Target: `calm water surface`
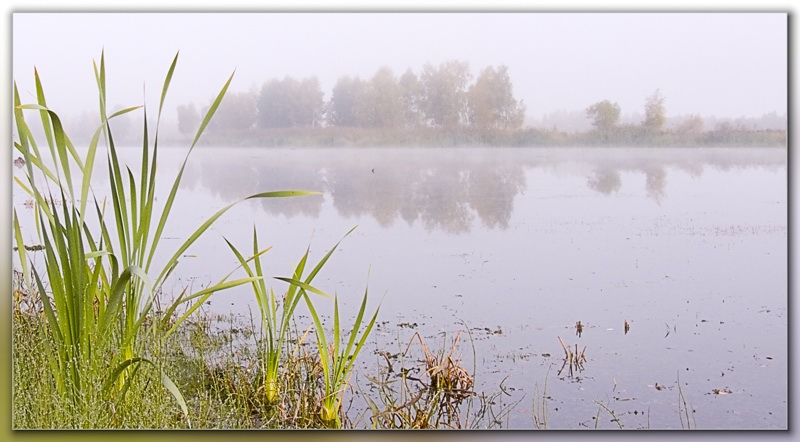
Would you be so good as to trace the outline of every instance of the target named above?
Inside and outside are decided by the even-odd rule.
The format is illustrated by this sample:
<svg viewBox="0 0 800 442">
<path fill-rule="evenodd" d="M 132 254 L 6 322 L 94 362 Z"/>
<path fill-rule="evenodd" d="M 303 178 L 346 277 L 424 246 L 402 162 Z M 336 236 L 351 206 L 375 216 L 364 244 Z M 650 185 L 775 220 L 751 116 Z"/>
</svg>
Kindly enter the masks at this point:
<svg viewBox="0 0 800 442">
<path fill-rule="evenodd" d="M 626 428 L 681 428 L 678 382 L 699 428 L 788 428 L 787 181 L 785 149 L 507 149 L 503 148 L 249 149 L 203 147 L 193 151 L 162 251 L 170 254 L 199 223 L 224 205 L 257 192 L 284 189 L 319 190 L 323 195 L 290 199 L 249 201 L 232 209 L 186 256 L 164 291 L 178 291 L 187 285 L 199 288 L 223 277 L 237 263 L 222 237 L 249 251 L 255 226 L 262 244 L 274 246 L 264 257 L 268 274 L 286 277 L 308 246 L 317 260 L 353 226 L 359 227 L 345 240 L 315 281 L 322 290 L 339 295 L 345 311 L 353 314 L 367 285 L 372 309 L 381 303 L 380 325 L 362 356 L 364 374 L 371 375 L 383 358 L 373 354 L 374 349 L 402 352 L 417 331 L 430 347 L 438 348 L 462 331 L 460 353 L 465 367 L 476 366 L 477 388 L 488 393 L 505 389 L 499 400 L 508 408 L 503 427 L 533 428 L 532 407 L 547 382 L 548 428 L 594 428 L 600 401 L 612 409 Z M 244 289 L 217 294 L 208 309 L 217 313 L 257 314 L 251 291 Z M 584 370 L 571 377 L 560 370 L 564 353 L 559 340 L 587 351 Z M 165 178 L 174 176 L 186 150 L 162 149 L 159 167 Z M 601 410 L 598 428 L 616 428 L 609 414 Z M 583 324 L 581 336 L 576 335 L 576 321 Z M 25 199 L 15 191 L 15 206 Z M 477 355 L 474 361 L 467 328 Z"/>
</svg>

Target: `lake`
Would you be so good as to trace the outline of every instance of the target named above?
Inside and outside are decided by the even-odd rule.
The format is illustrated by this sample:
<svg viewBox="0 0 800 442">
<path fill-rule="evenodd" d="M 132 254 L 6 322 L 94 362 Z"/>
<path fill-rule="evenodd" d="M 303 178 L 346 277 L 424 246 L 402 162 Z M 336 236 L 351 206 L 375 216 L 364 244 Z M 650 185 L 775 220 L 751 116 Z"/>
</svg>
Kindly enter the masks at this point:
<svg viewBox="0 0 800 442">
<path fill-rule="evenodd" d="M 198 147 L 190 157 L 171 223 L 165 231 L 162 252 L 170 255 L 192 229 L 222 206 L 260 191 L 289 189 L 318 190 L 323 195 L 243 202 L 226 214 L 186 255 L 163 291 L 175 294 L 188 285 L 197 288 L 218 280 L 237 265 L 222 237 L 245 250 L 252 248 L 252 230 L 257 227 L 260 243 L 274 247 L 264 255 L 267 275 L 288 276 L 308 246 L 316 261 L 354 226 L 315 281 L 320 289 L 339 295 L 343 310 L 352 317 L 367 286 L 372 310 L 380 304 L 379 325 L 364 350 L 357 382 L 363 386 L 384 359 L 373 351 L 403 352 L 416 332 L 430 348 L 448 347 L 461 331 L 457 355 L 468 370 L 476 369 L 476 390 L 499 393 L 497 406 L 507 407 L 499 425 L 505 428 L 533 428 L 532 404 L 547 396 L 548 428 L 596 428 L 618 428 L 606 406 L 626 428 L 682 428 L 683 399 L 692 411 L 692 425 L 704 429 L 786 429 L 788 425 L 788 326 L 787 153 L 781 148 L 254 148 Z M 258 315 L 252 292 L 244 288 L 216 294 L 207 309 L 218 314 Z M 164 148 L 160 152 L 161 201 L 187 150 Z M 582 371 L 559 371 L 565 357 L 561 342 L 586 354 Z M 18 212 L 25 199 L 15 187 L 14 202 Z M 103 175 L 98 167 L 96 190 L 102 195 Z M 21 212 L 22 222 L 30 226 L 30 210 Z M 137 149 L 126 149 L 126 158 L 137 158 Z M 325 300 L 319 299 L 320 311 L 330 311 Z"/>
</svg>

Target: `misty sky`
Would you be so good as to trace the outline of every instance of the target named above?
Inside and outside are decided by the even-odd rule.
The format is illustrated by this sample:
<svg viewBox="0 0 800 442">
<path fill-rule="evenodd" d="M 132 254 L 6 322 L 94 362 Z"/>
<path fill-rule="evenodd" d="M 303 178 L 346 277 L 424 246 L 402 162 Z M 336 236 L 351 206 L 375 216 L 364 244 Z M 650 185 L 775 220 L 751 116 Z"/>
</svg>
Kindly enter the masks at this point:
<svg viewBox="0 0 800 442">
<path fill-rule="evenodd" d="M 155 111 L 162 82 L 174 54 L 180 49 L 180 58 L 166 107 L 172 113 L 178 105 L 193 102 L 200 106 L 208 104 L 233 70 L 237 69 L 231 91 L 260 90 L 262 84 L 271 78 L 318 76 L 327 101 L 335 81 L 344 74 L 369 78 L 380 66 L 389 66 L 398 77 L 409 67 L 418 74 L 425 63 L 437 64 L 454 59 L 468 61 L 474 77 L 487 65 L 508 65 L 516 98 L 523 99 L 532 118 L 558 110 L 579 110 L 605 98 L 619 103 L 623 113 L 641 112 L 645 98 L 659 88 L 665 97 L 668 116 L 696 113 L 721 117 L 758 116 L 768 112 L 787 113 L 787 13 L 295 13 L 14 13 L 12 19 L 13 78 L 19 86 L 23 102 L 34 102 L 33 67 L 38 67 L 51 108 L 68 114 L 97 108 L 92 63 L 105 48 L 111 110 L 143 103 L 143 85 L 149 110 Z"/>
</svg>

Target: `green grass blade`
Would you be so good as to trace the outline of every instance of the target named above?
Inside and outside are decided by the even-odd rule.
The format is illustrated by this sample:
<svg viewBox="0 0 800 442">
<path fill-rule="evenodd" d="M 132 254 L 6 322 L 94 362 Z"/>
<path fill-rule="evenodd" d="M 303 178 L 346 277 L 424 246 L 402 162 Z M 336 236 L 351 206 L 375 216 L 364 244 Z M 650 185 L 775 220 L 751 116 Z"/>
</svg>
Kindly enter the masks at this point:
<svg viewBox="0 0 800 442">
<path fill-rule="evenodd" d="M 314 191 L 295 190 L 293 191 L 276 191 L 264 192 L 252 195 L 243 199 L 246 200 L 261 198 L 288 197 L 304 196 L 315 195 L 320 195 L 320 192 Z"/>
<path fill-rule="evenodd" d="M 274 277 L 274 279 L 282 280 L 298 287 L 306 291 L 318 294 L 329 299 L 333 299 L 333 297 L 322 291 L 302 281 L 296 279 L 283 277 Z"/>
<path fill-rule="evenodd" d="M 137 229 L 139 218 L 137 195 L 137 188 L 135 180 L 130 168 L 126 167 L 126 169 L 128 176 L 128 183 L 129 187 L 131 208 L 130 213 L 131 225 L 135 232 Z M 138 263 L 135 255 L 139 250 L 138 243 L 133 239 L 133 250 L 134 254 L 131 258 L 131 262 Z"/>
<path fill-rule="evenodd" d="M 368 294 L 368 289 L 365 289 L 365 293 L 352 329 L 350 335 L 347 346 L 344 353 L 349 355 L 351 351 L 355 341 L 366 309 L 366 305 Z"/>
<path fill-rule="evenodd" d="M 145 257 L 146 245 L 149 243 L 148 238 L 154 203 L 156 158 L 154 149 L 154 157 L 151 171 L 149 163 L 149 149 L 147 115 L 146 108 L 143 108 L 144 117 L 143 120 L 143 134 L 141 172 L 141 179 L 140 183 L 141 189 L 140 195 L 141 199 L 140 205 L 142 213 L 140 223 L 135 232 L 135 241 L 143 245 L 141 253 L 141 260 Z M 141 262 L 138 264 L 142 265 L 145 263 Z"/>
<path fill-rule="evenodd" d="M 93 64 L 98 90 L 98 94 L 100 113 L 101 119 L 105 120 L 106 112 L 106 91 L 105 72 L 104 53 L 104 49 L 101 53 L 100 66 L 98 71 L 97 63 L 93 62 Z"/>
<path fill-rule="evenodd" d="M 332 353 L 335 357 L 339 355 L 340 335 L 339 307 L 338 306 L 338 295 L 334 299 L 334 306 L 333 329 L 333 348 Z"/>
<path fill-rule="evenodd" d="M 235 70 L 230 76 L 221 90 L 213 102 L 202 121 L 200 126 L 191 145 L 190 150 L 196 145 L 205 129 L 211 120 L 214 114 L 217 110 L 235 74 Z"/>
<path fill-rule="evenodd" d="M 142 105 L 138 105 L 122 109 L 114 113 L 110 116 L 109 115 L 108 120 L 110 120 L 114 118 L 128 113 L 139 109 L 144 107 Z"/>
<path fill-rule="evenodd" d="M 169 86 L 171 82 L 178 59 L 179 55 L 179 50 L 173 59 L 172 63 L 169 69 L 164 82 L 160 99 L 158 111 L 158 115 L 157 120 L 160 122 L 161 115 L 163 108 L 164 103 Z"/>
<path fill-rule="evenodd" d="M 67 189 L 69 190 L 70 197 L 74 199 L 74 195 L 72 177 L 69 164 L 69 159 L 66 145 L 67 139 L 59 118 L 54 112 L 50 112 L 51 121 L 52 121 L 56 147 L 58 153 L 58 157 L 53 158 L 61 161 L 61 170 L 64 175 L 64 180 L 66 180 Z"/>
<path fill-rule="evenodd" d="M 82 216 L 81 223 L 83 223 L 85 214 L 86 206 L 88 199 L 89 190 L 91 186 L 91 180 L 93 172 L 97 149 L 99 142 L 99 137 L 102 131 L 102 125 L 94 133 L 90 141 L 87 152 L 86 158 L 84 162 L 84 169 L 82 174 L 82 178 L 80 198 L 80 212 Z"/>
<path fill-rule="evenodd" d="M 167 262 L 166 267 L 155 281 L 157 287 L 164 279 L 166 275 L 166 268 L 175 264 L 182 255 L 215 221 L 232 207 L 242 201 L 256 198 L 279 197 L 294 196 L 294 192 L 267 192 L 256 194 L 230 204 L 219 210 L 209 218 L 188 237 Z M 167 207 L 159 224 L 148 259 L 148 265 L 153 256 L 163 225 L 166 221 Z M 174 192 L 178 189 L 174 187 L 170 198 L 174 198 Z M 312 192 L 301 192 L 302 195 L 313 194 Z"/>
<path fill-rule="evenodd" d="M 270 247 L 260 251 L 256 250 L 253 256 L 247 259 L 243 256 L 233 244 L 225 238 L 223 238 L 233 252 L 239 262 L 241 267 L 245 270 L 249 277 L 259 277 L 252 282 L 252 286 L 258 302 L 259 309 L 263 314 L 268 305 L 262 303 L 266 296 L 266 289 L 263 283 L 264 279 L 260 267 L 260 255 L 270 250 Z M 252 260 L 258 264 L 255 272 L 247 263 Z M 257 243 L 255 245 L 257 249 Z"/>
<path fill-rule="evenodd" d="M 27 256 L 25 252 L 25 249 L 18 217 L 16 210 L 15 208 L 13 212 L 14 235 L 21 266 L 23 271 L 23 278 L 25 286 L 29 293 L 33 293 L 30 277 L 30 271 L 28 265 Z"/>
<path fill-rule="evenodd" d="M 263 314 L 267 316 L 266 320 L 275 315 L 270 315 L 271 311 L 267 296 L 267 289 L 265 280 L 263 278 L 257 282 L 258 287 L 254 287 L 256 294 L 259 307 Z M 253 230 L 253 250 L 255 274 L 259 276 L 263 276 L 263 270 L 259 250 L 257 231 L 254 225 Z"/>
<path fill-rule="evenodd" d="M 122 361 L 111 371 L 102 384 L 101 389 L 102 394 L 107 397 L 111 392 L 112 387 L 116 384 L 119 378 L 131 365 L 141 363 L 144 359 L 140 357 L 134 357 Z"/>
<path fill-rule="evenodd" d="M 99 331 L 101 336 L 107 336 L 109 327 L 114 324 L 119 314 L 122 304 L 123 296 L 125 295 L 127 286 L 135 276 L 143 280 L 151 293 L 152 287 L 144 270 L 137 266 L 131 265 L 126 268 L 112 284 L 106 307 L 106 311 L 99 324 Z"/>
<path fill-rule="evenodd" d="M 40 115 L 45 135 L 51 152 L 54 152 L 54 143 L 51 125 L 50 124 L 49 116 L 46 110 L 40 110 Z M 46 101 L 37 68 L 34 68 L 34 75 L 37 100 L 38 104 L 45 109 L 47 108 Z"/>
<path fill-rule="evenodd" d="M 129 250 L 133 249 L 134 245 L 132 244 L 130 220 L 128 213 L 127 199 L 123 183 L 123 175 L 121 171 L 116 149 L 111 132 L 106 122 L 109 146 L 108 165 L 112 200 L 116 224 L 117 224 L 117 233 L 123 266 L 127 267 L 131 262 L 129 261 L 130 255 Z"/>
<path fill-rule="evenodd" d="M 347 355 L 353 355 L 348 358 L 348 364 L 346 370 L 344 371 L 349 372 L 354 364 L 357 356 L 360 352 L 366 342 L 367 339 L 370 334 L 378 315 L 380 308 L 377 308 L 361 335 L 361 337 L 352 353 L 349 350 L 352 344 L 348 345 Z M 366 307 L 366 299 L 367 295 L 365 290 L 365 297 L 359 315 L 361 317 Z M 351 335 L 351 341 L 360 326 L 360 320 L 357 320 L 358 326 L 355 326 Z"/>
<path fill-rule="evenodd" d="M 309 282 L 313 279 L 325 264 L 334 251 L 336 250 L 343 239 L 349 235 L 355 230 L 357 226 L 355 226 L 348 231 L 320 261 L 317 265 L 312 271 L 309 275 L 306 281 Z"/>
<path fill-rule="evenodd" d="M 248 277 L 230 281 L 224 281 L 195 293 L 180 300 L 180 303 L 185 303 L 193 300 L 198 299 L 181 317 L 179 317 L 167 331 L 161 339 L 164 341 L 176 330 L 179 325 L 195 311 L 212 295 L 216 292 L 224 290 L 244 284 L 247 284 L 259 278 L 257 277 Z"/>
<path fill-rule="evenodd" d="M 301 294 L 305 300 L 315 326 L 315 331 L 317 338 L 318 350 L 320 354 L 320 362 L 323 369 L 324 382 L 327 391 L 331 378 L 331 358 L 323 326 L 314 306 L 310 298 L 304 290 L 301 290 Z"/>
<path fill-rule="evenodd" d="M 189 418 L 188 407 L 184 398 L 180 390 L 171 378 L 162 372 L 161 375 L 161 380 L 162 384 L 172 395 L 178 403 L 183 413 L 187 420 L 187 424 L 191 429 L 191 422 Z"/>
<path fill-rule="evenodd" d="M 25 124 L 24 115 L 22 111 L 22 105 L 17 85 L 15 80 L 13 90 L 14 112 L 14 120 L 17 126 L 17 132 L 20 137 L 20 143 L 25 151 L 29 150 L 28 149 L 28 138 L 22 135 L 26 132 L 20 126 Z"/>
<path fill-rule="evenodd" d="M 34 155 L 27 151 L 22 151 L 20 144 L 14 144 L 22 154 L 23 153 L 26 165 L 29 169 L 28 176 L 31 183 L 35 186 L 35 180 L 33 177 L 32 166 L 36 166 L 37 170 L 41 171 L 44 175 L 55 183 L 59 181 L 55 174 L 45 165 L 41 162 L 40 158 Z"/>
<path fill-rule="evenodd" d="M 310 251 L 310 244 L 304 254 L 298 263 L 292 276 L 295 279 L 300 280 L 305 269 L 305 267 Z M 290 285 L 285 297 L 285 302 L 293 307 L 296 306 L 299 301 L 300 297 L 297 295 L 299 286 L 294 285 Z M 287 315 L 286 308 L 284 310 L 284 322 Z"/>
</svg>

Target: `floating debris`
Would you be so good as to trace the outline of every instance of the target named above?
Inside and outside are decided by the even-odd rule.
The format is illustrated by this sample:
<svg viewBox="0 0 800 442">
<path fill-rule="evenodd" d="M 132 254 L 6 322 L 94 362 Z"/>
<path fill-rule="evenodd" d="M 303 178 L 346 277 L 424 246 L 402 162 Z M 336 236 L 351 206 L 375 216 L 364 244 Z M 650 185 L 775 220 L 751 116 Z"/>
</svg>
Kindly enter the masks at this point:
<svg viewBox="0 0 800 442">
<path fill-rule="evenodd" d="M 24 245 L 25 250 L 30 251 L 40 251 L 45 249 L 44 245 L 38 244 L 36 245 Z M 13 250 L 14 251 L 18 251 L 18 247 L 14 245 Z"/>
<path fill-rule="evenodd" d="M 33 199 L 26 199 L 28 200 L 24 201 L 23 206 L 27 209 L 32 209 L 35 207 L 36 203 Z M 49 198 L 45 198 L 44 200 L 46 204 L 55 204 L 55 206 L 60 207 L 62 206 L 63 202 L 60 200 L 52 200 Z"/>
<path fill-rule="evenodd" d="M 717 395 L 725 395 L 734 393 L 729 389 L 725 388 L 721 389 L 713 389 L 711 393 Z"/>
<path fill-rule="evenodd" d="M 625 320 L 624 323 L 624 334 L 628 335 L 626 334 L 629 332 L 630 328 L 630 326 L 627 320 Z"/>
<path fill-rule="evenodd" d="M 583 330 L 583 326 L 580 320 L 576 322 L 576 335 L 579 337 L 581 337 Z"/>
</svg>

